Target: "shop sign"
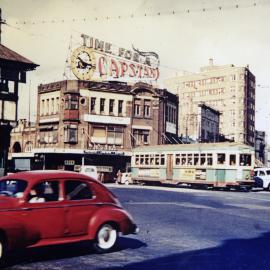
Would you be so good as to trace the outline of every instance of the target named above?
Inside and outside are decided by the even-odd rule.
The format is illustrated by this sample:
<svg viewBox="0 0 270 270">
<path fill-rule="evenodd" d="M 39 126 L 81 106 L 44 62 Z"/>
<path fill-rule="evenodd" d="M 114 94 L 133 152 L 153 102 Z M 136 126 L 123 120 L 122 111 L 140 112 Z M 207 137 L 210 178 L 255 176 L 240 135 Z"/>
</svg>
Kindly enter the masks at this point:
<svg viewBox="0 0 270 270">
<path fill-rule="evenodd" d="M 83 45 L 74 50 L 71 56 L 71 68 L 75 76 L 81 80 L 90 80 L 101 79 L 105 80 L 124 79 L 144 79 L 157 80 L 159 77 L 159 56 L 154 52 L 142 52 L 132 46 L 132 49 L 125 49 L 114 45 L 108 42 L 103 41 L 86 35 L 82 35 L 83 41 Z"/>
<path fill-rule="evenodd" d="M 71 166 L 75 165 L 75 160 L 64 160 L 64 165 L 68 165 L 69 166 L 70 165 Z"/>
</svg>

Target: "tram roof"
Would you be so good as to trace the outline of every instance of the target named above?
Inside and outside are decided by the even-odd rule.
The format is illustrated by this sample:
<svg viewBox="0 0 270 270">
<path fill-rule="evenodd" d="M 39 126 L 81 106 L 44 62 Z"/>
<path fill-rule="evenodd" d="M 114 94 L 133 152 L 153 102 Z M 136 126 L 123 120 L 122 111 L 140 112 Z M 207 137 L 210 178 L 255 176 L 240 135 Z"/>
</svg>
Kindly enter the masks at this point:
<svg viewBox="0 0 270 270">
<path fill-rule="evenodd" d="M 145 146 L 141 146 L 133 149 L 132 152 L 149 152 L 170 151 L 196 151 L 196 150 L 200 151 L 205 150 L 203 151 L 212 150 L 224 150 L 224 151 L 232 149 L 233 150 L 254 150 L 254 147 L 252 147 L 248 145 L 234 142 L 233 143 L 227 142 L 223 142 L 219 143 L 205 143 L 185 144 L 169 144 L 163 145 Z"/>
</svg>

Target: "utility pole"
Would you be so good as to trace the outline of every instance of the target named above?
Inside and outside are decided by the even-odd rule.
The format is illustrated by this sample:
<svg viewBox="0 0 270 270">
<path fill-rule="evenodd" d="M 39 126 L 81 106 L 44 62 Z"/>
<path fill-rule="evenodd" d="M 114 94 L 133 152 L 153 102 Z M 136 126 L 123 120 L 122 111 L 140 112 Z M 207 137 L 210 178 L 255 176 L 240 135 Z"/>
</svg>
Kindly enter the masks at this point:
<svg viewBox="0 0 270 270">
<path fill-rule="evenodd" d="M 0 43 L 1 45 L 1 40 L 2 28 L 2 24 L 6 24 L 6 21 L 4 20 L 2 20 L 2 10 L 0 7 Z"/>
</svg>

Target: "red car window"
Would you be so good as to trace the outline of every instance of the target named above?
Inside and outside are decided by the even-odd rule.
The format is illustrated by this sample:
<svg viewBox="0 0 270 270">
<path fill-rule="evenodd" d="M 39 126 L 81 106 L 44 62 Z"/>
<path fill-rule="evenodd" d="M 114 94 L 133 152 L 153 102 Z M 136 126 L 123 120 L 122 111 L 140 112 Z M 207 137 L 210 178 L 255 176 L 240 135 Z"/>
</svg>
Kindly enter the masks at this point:
<svg viewBox="0 0 270 270">
<path fill-rule="evenodd" d="M 93 198 L 93 194 L 91 188 L 90 190 L 90 185 L 83 181 L 73 180 L 69 180 L 65 181 L 65 194 L 67 199 L 70 200 L 80 200 L 91 199 Z"/>
<path fill-rule="evenodd" d="M 28 199 L 30 203 L 41 202 L 58 201 L 59 199 L 59 182 L 57 181 L 44 181 L 42 182 L 37 184 L 33 187 L 31 189 Z"/>
</svg>

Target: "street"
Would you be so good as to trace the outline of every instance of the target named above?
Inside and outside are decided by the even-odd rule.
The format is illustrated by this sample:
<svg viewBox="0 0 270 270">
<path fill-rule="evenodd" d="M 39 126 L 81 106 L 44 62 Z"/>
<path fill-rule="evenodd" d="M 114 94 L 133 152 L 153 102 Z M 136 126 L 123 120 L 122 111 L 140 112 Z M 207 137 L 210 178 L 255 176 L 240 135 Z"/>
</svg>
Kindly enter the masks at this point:
<svg viewBox="0 0 270 270">
<path fill-rule="evenodd" d="M 268 249 L 270 237 L 270 192 L 229 192 L 166 187 L 118 186 L 111 184 L 107 185 L 118 197 L 124 207 L 131 213 L 140 229 L 140 234 L 121 237 L 116 251 L 109 254 L 96 254 L 90 250 L 88 243 L 81 243 L 74 245 L 58 246 L 18 251 L 10 255 L 8 269 L 104 269 L 108 270 L 117 269 L 168 269 L 172 270 L 179 269 L 189 270 L 204 269 L 228 269 L 232 270 L 241 269 L 270 269 L 270 259 Z"/>
</svg>

